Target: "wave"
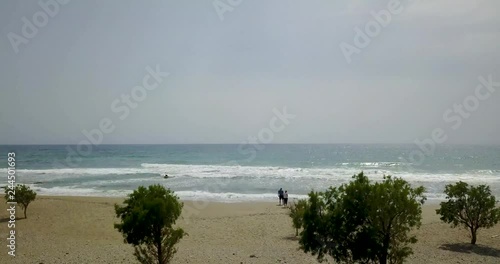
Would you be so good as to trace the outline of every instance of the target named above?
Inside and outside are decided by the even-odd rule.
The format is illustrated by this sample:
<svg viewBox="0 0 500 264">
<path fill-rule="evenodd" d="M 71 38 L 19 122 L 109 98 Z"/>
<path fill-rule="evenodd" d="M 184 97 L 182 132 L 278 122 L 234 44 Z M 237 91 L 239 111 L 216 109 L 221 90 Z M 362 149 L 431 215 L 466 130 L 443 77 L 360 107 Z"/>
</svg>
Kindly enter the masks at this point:
<svg viewBox="0 0 500 264">
<path fill-rule="evenodd" d="M 35 185 L 29 186 L 40 195 L 57 196 L 78 196 L 101 197 L 124 197 L 133 191 L 119 190 L 100 190 L 93 188 L 82 188 L 78 186 L 74 186 L 56 187 L 49 188 L 39 187 Z"/>
<path fill-rule="evenodd" d="M 396 169 L 387 168 L 383 169 L 375 168 L 362 168 L 364 169 L 343 166 L 330 168 L 311 168 L 289 167 L 267 166 L 238 166 L 216 165 L 193 165 L 171 164 L 157 164 L 143 163 L 140 167 L 132 168 L 75 168 L 53 169 L 34 169 L 36 170 L 23 169 L 17 170 L 17 175 L 21 177 L 26 182 L 47 181 L 85 177 L 105 177 L 111 179 L 123 179 L 124 177 L 145 178 L 153 178 L 165 174 L 165 173 L 175 178 L 198 178 L 202 179 L 213 178 L 236 179 L 256 178 L 261 179 L 275 179 L 334 180 L 345 181 L 350 180 L 352 176 L 363 170 L 368 177 L 375 180 L 379 180 L 385 175 L 391 175 L 405 179 L 411 182 L 455 182 L 460 180 L 470 182 L 500 182 L 500 171 L 496 170 L 479 170 L 460 173 L 428 173 L 404 171 Z M 368 163 L 373 167 L 378 163 Z M 383 166 L 392 166 L 390 162 Z"/>
<path fill-rule="evenodd" d="M 250 201 L 272 201 L 277 200 L 276 194 L 272 193 L 253 194 L 241 193 L 226 192 L 220 193 L 215 193 L 203 191 L 179 191 L 175 193 L 182 199 L 187 200 L 202 200 L 231 202 Z M 303 199 L 307 197 L 307 195 L 290 195 L 289 198 L 290 200 L 299 199 Z"/>
<path fill-rule="evenodd" d="M 275 193 L 246 193 L 220 192 L 216 193 L 204 191 L 178 191 L 174 193 L 181 199 L 189 201 L 201 201 L 206 202 L 210 201 L 225 202 L 237 202 L 260 201 L 275 201 L 277 198 Z M 97 197 L 125 197 L 133 191 L 130 190 L 100 190 L 92 188 L 81 188 L 77 186 L 47 188 L 32 186 L 35 191 L 41 195 L 54 196 L 74 196 Z M 425 193 L 428 203 L 434 203 L 445 200 L 446 195 L 441 193 Z M 296 200 L 301 199 L 306 199 L 308 196 L 304 194 L 290 194 L 289 198 L 291 203 Z"/>
<path fill-rule="evenodd" d="M 343 163 L 338 163 L 337 165 L 353 167 L 373 168 L 396 167 L 404 166 L 407 165 L 411 165 L 400 162 L 345 162 Z"/>
<path fill-rule="evenodd" d="M 36 174 L 43 175 L 47 174 L 54 175 L 104 175 L 115 174 L 119 175 L 124 174 L 152 173 L 155 171 L 151 170 L 146 170 L 142 168 L 66 168 L 62 169 L 32 169 L 34 170 L 26 169 L 18 169 L 16 172 L 19 174 Z"/>
<path fill-rule="evenodd" d="M 273 201 L 277 199 L 276 193 L 254 193 L 250 194 L 246 193 L 241 193 L 225 192 L 215 193 L 203 191 L 178 191 L 174 193 L 182 200 L 208 201 L 231 202 L 254 201 Z M 119 190 L 100 190 L 92 188 L 80 188 L 77 186 L 58 187 L 48 188 L 32 186 L 35 191 L 41 195 L 54 196 L 75 196 L 98 197 L 125 197 L 133 191 Z M 295 199 L 302 199 L 307 198 L 307 195 L 290 195 L 289 198 L 292 202 Z"/>
<path fill-rule="evenodd" d="M 362 170 L 358 168 L 345 168 L 341 167 L 325 168 L 302 168 L 298 167 L 256 166 L 234 166 L 212 165 L 188 165 L 166 164 L 154 164 L 144 163 L 140 166 L 150 169 L 157 169 L 173 175 L 182 175 L 186 177 L 201 178 L 267 178 L 324 179 L 332 180 L 333 179 L 349 179 L 354 175 L 359 173 Z M 471 171 L 464 173 L 431 173 L 413 172 L 387 169 L 383 170 L 375 169 L 364 169 L 364 174 L 375 180 L 382 179 L 384 175 L 390 175 L 403 178 L 409 181 L 451 182 L 459 181 L 459 180 L 471 182 L 500 182 L 500 171 L 485 170 Z M 384 166 L 398 166 L 392 163 L 388 163 Z"/>
</svg>

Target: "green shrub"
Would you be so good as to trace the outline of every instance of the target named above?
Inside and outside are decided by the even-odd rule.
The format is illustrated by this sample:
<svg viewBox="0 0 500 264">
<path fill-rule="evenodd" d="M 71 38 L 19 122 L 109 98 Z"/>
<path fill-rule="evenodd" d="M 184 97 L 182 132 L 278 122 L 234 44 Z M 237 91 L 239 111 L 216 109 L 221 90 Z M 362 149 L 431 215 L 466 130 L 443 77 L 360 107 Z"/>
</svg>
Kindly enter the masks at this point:
<svg viewBox="0 0 500 264">
<path fill-rule="evenodd" d="M 23 209 L 24 213 L 24 218 L 27 218 L 27 209 L 30 203 L 36 199 L 36 193 L 27 186 L 22 184 L 18 184 L 12 189 L 8 186 L 5 187 L 5 200 L 8 202 L 15 202 Z"/>
<path fill-rule="evenodd" d="M 311 192 L 303 218 L 303 229 L 299 242 L 303 250 L 318 256 L 318 260 L 322 261 L 328 255 L 340 263 L 402 263 L 412 252 L 409 244 L 417 243 L 416 237 L 408 234 L 414 228 L 419 228 L 421 224 L 421 205 L 425 202 L 424 187 L 413 188 L 403 179 L 386 176 L 382 182 L 371 183 L 367 177 L 361 173 L 352 177 L 354 180 L 337 188 L 330 187 L 326 192 Z"/>
<path fill-rule="evenodd" d="M 141 263 L 156 264 L 165 264 L 170 262 L 177 250 L 175 246 L 186 233 L 180 228 L 174 228 L 173 226 L 181 213 L 183 205 L 170 189 L 166 189 L 160 185 L 153 185 L 146 188 L 141 186 L 125 199 L 123 208 L 115 204 L 115 212 L 117 217 L 121 219 L 121 223 L 115 224 L 115 228 L 119 230 L 123 235 L 126 243 L 132 244 L 136 250 L 134 254 Z"/>
<path fill-rule="evenodd" d="M 307 200 L 303 199 L 302 199 L 297 202 L 299 203 L 293 203 L 289 208 L 290 210 L 289 215 L 292 219 L 292 222 L 293 226 L 296 230 L 295 236 L 298 236 L 298 232 L 301 227 L 302 229 L 303 216 L 307 206 Z"/>
<path fill-rule="evenodd" d="M 477 232 L 479 228 L 491 228 L 500 221 L 500 208 L 496 208 L 496 199 L 491 193 L 490 187 L 485 185 L 480 185 L 476 187 L 470 186 L 466 183 L 461 181 L 454 184 L 450 184 L 445 187 L 445 193 L 447 196 L 448 201 L 440 203 L 440 209 L 435 210 L 437 214 L 441 215 L 440 219 L 445 222 L 452 224 L 453 227 L 462 226 L 468 229 L 471 234 L 471 244 L 475 244 L 477 240 Z"/>
</svg>

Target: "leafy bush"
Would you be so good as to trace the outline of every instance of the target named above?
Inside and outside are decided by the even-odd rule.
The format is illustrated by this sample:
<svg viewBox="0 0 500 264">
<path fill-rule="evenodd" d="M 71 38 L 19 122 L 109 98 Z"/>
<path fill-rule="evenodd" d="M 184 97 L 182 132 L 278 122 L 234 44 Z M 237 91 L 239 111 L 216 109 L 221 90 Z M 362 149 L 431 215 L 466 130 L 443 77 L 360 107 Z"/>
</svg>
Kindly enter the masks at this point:
<svg viewBox="0 0 500 264">
<path fill-rule="evenodd" d="M 500 208 L 496 208 L 496 199 L 491 193 L 490 187 L 485 185 L 480 185 L 476 187 L 467 185 L 469 184 L 461 181 L 454 184 L 450 184 L 445 187 L 445 193 L 447 196 L 448 201 L 440 203 L 440 209 L 435 210 L 437 214 L 441 215 L 440 219 L 445 222 L 450 224 L 454 227 L 461 225 L 469 230 L 471 234 L 471 244 L 475 244 L 477 240 L 477 232 L 479 228 L 491 228 L 500 221 Z"/>
<path fill-rule="evenodd" d="M 115 204 L 115 212 L 117 217 L 121 219 L 121 223 L 115 224 L 115 228 L 122 232 L 126 243 L 134 245 L 135 250 L 134 254 L 141 263 L 156 264 L 165 264 L 170 262 L 177 250 L 175 246 L 186 233 L 180 228 L 174 228 L 173 226 L 180 215 L 182 211 L 183 204 L 178 199 L 171 190 L 167 189 L 160 185 L 152 185 L 147 188 L 141 186 L 130 195 L 124 202 L 125 206 L 121 207 Z"/>
<path fill-rule="evenodd" d="M 293 226 L 296 230 L 295 236 L 298 236 L 298 230 L 303 227 L 302 226 L 304 211 L 306 210 L 307 204 L 307 200 L 303 199 L 302 199 L 297 202 L 299 203 L 294 203 L 290 206 L 290 210 L 289 215 L 292 219 L 292 222 Z"/>
<path fill-rule="evenodd" d="M 413 188 L 403 179 L 386 176 L 382 182 L 372 183 L 362 172 L 354 176 L 352 181 L 337 188 L 331 187 L 325 192 L 311 192 L 303 217 L 303 229 L 299 242 L 303 250 L 318 256 L 319 261 L 324 261 L 327 254 L 340 263 L 372 263 L 377 262 L 383 264 L 388 263 L 401 263 L 413 252 L 408 245 L 417 241 L 415 236 L 410 236 L 409 232 L 414 228 L 419 228 L 421 224 L 421 205 L 425 202 L 424 187 Z"/>
<path fill-rule="evenodd" d="M 23 209 L 24 213 L 24 218 L 27 218 L 27 209 L 30 203 L 36 199 L 36 192 L 35 192 L 28 187 L 28 186 L 20 184 L 15 186 L 13 190 L 8 186 L 5 187 L 5 200 L 8 202 L 15 202 Z"/>
</svg>

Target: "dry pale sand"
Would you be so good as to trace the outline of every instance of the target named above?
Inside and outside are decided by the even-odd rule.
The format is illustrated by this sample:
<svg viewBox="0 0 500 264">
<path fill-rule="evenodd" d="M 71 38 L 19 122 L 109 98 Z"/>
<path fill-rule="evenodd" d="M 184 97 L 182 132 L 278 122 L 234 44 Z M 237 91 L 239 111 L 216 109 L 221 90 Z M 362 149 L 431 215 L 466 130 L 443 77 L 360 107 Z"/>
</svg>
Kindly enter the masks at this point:
<svg viewBox="0 0 500 264">
<path fill-rule="evenodd" d="M 50 197 L 39 196 L 28 208 L 28 219 L 19 219 L 16 223 L 16 257 L 7 256 L 6 238 L 7 234 L 6 209 L 0 212 L 0 234 L 5 245 L 1 247 L 0 263 L 135 263 L 132 247 L 124 243 L 121 234 L 114 229 L 113 225 L 117 220 L 114 216 L 114 203 L 120 203 L 123 199 L 110 198 Z M 273 203 L 238 203 L 228 204 L 220 203 L 198 204 L 186 201 L 183 217 L 178 223 L 190 234 L 181 241 L 173 263 L 317 263 L 315 258 L 298 250 L 298 242 L 293 238 L 294 232 L 286 210 Z M 500 225 L 488 230 L 483 230 L 478 237 L 478 247 L 469 247 L 467 232 L 462 229 L 452 229 L 447 225 L 440 223 L 433 206 L 424 206 L 424 222 L 421 229 L 417 231 L 419 242 L 413 246 L 415 253 L 407 263 L 500 263 L 500 235 Z M 18 208 L 18 216 L 22 217 L 22 213 Z"/>
</svg>

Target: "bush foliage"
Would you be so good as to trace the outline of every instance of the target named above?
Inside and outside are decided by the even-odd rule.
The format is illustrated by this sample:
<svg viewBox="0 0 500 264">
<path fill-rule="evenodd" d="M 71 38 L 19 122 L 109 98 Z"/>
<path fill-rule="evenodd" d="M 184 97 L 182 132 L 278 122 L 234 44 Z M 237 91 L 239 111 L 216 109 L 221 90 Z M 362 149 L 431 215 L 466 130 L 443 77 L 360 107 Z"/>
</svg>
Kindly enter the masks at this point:
<svg viewBox="0 0 500 264">
<path fill-rule="evenodd" d="M 292 222 L 293 226 L 296 230 L 295 236 L 298 236 L 298 230 L 302 228 L 303 222 L 303 218 L 304 212 L 307 206 L 307 200 L 303 199 L 302 199 L 297 202 L 298 203 L 294 203 L 290 206 L 289 210 L 290 209 L 289 215 L 292 219 Z"/>
<path fill-rule="evenodd" d="M 413 229 L 421 226 L 421 205 L 425 202 L 424 187 L 413 188 L 403 179 L 384 176 L 384 181 L 373 183 L 362 173 L 354 176 L 352 181 L 337 188 L 331 187 L 326 192 L 311 192 L 304 211 L 302 222 L 303 230 L 300 234 L 300 245 L 303 250 L 317 256 L 319 261 L 325 260 L 325 256 L 330 256 L 339 263 L 401 263 L 413 252 L 409 246 L 417 241 L 415 236 L 408 233 Z"/>
<path fill-rule="evenodd" d="M 24 214 L 24 218 L 27 218 L 27 209 L 30 203 L 36 199 L 36 192 L 30 189 L 31 188 L 25 185 L 19 184 L 12 189 L 6 185 L 5 190 L 5 200 L 8 202 L 16 202 L 23 210 Z M 10 198 L 15 198 L 13 199 Z"/>
<path fill-rule="evenodd" d="M 496 208 L 496 199 L 491 193 L 490 187 L 485 185 L 474 186 L 470 186 L 466 183 L 461 181 L 454 184 L 450 184 L 445 187 L 445 193 L 447 196 L 447 201 L 440 204 L 440 208 L 436 210 L 437 214 L 441 215 L 440 219 L 445 222 L 452 224 L 453 227 L 462 226 L 468 229 L 471 234 L 471 244 L 475 244 L 477 240 L 477 232 L 479 228 L 490 228 L 499 222 L 500 218 L 500 208 Z"/>
<path fill-rule="evenodd" d="M 124 202 L 124 206 L 115 205 L 115 212 L 117 217 L 121 219 L 121 223 L 115 224 L 115 228 L 122 232 L 126 243 L 134 245 L 135 250 L 134 254 L 141 263 L 156 264 L 165 264 L 170 262 L 177 250 L 175 246 L 186 233 L 180 228 L 174 228 L 173 226 L 181 213 L 183 205 L 170 189 L 166 189 L 160 185 L 152 185 L 147 188 L 141 186 L 131 194 Z"/>
</svg>

